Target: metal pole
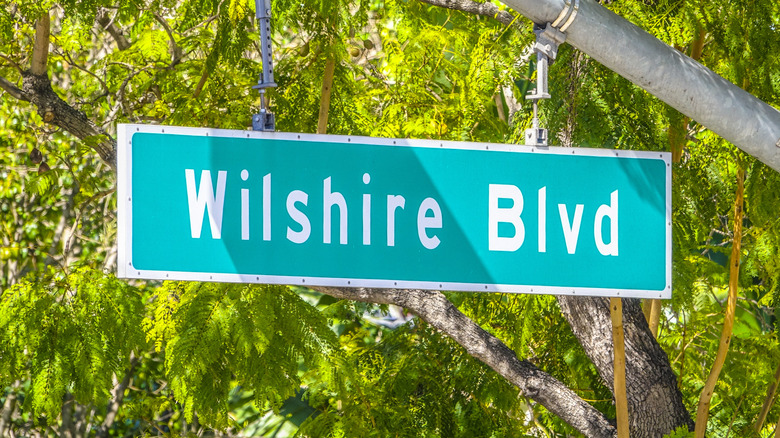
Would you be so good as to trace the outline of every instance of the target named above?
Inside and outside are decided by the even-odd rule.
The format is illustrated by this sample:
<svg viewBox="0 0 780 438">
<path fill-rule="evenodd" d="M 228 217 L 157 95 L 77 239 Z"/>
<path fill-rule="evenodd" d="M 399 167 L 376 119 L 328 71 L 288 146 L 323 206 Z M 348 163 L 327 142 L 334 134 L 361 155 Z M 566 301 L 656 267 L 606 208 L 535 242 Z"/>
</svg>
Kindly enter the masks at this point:
<svg viewBox="0 0 780 438">
<path fill-rule="evenodd" d="M 578 13 L 566 32 L 567 42 L 689 117 L 774 169 L 780 172 L 780 112 L 668 45 L 592 0 L 580 0 Z M 564 0 L 500 0 L 511 8 L 539 24 L 553 22 L 566 7 Z"/>
<path fill-rule="evenodd" d="M 260 45 L 263 70 L 257 85 L 252 88 L 259 90 L 261 97 L 261 108 L 260 113 L 253 116 L 253 129 L 257 131 L 275 131 L 275 117 L 265 106 L 265 90 L 268 88 L 276 87 L 273 76 L 272 42 L 271 37 L 270 23 L 271 13 L 271 0 L 255 0 L 257 21 L 260 32 Z"/>
</svg>

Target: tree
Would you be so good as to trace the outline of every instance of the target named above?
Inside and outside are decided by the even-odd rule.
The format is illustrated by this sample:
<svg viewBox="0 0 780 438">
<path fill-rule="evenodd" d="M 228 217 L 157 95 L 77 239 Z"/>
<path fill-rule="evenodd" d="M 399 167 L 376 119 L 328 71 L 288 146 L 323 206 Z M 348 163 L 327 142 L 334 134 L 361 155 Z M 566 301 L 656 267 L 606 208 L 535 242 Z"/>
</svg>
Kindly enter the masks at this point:
<svg viewBox="0 0 780 438">
<path fill-rule="evenodd" d="M 278 424 L 311 436 L 386 434 L 462 436 L 581 433 L 587 436 L 613 436 L 611 325 L 608 304 L 604 299 L 331 288 L 304 289 L 180 283 L 126 285 L 102 271 L 114 267 L 113 124 L 124 121 L 236 128 L 248 127 L 257 98 L 250 88 L 259 70 L 251 1 L 39 2 L 20 0 L 0 12 L 0 72 L 2 135 L 3 289 L 0 314 L 0 379 L 8 387 L 0 420 L 0 432 L 57 429 L 61 435 L 189 431 L 204 426 L 252 433 Z M 650 331 L 638 301 L 624 301 L 629 415 L 632 436 L 658 436 L 694 427 L 690 416 L 716 351 L 722 301 L 731 279 L 735 325 L 707 423 L 712 435 L 762 436 L 773 429 L 754 424 L 779 359 L 772 314 L 780 278 L 777 212 L 780 178 L 770 170 L 566 45 L 551 73 L 553 101 L 542 108 L 545 122 L 565 145 L 675 151 L 674 299 L 665 305 L 658 342 Z M 268 93 L 281 130 L 313 133 L 319 124 L 324 71 L 334 72 L 326 130 L 331 133 L 517 142 L 528 124 L 528 105 L 521 99 L 532 78 L 532 60 L 517 52 L 532 39 L 528 22 L 491 3 L 444 2 L 448 10 L 417 2 L 320 1 L 274 3 L 279 89 Z M 775 106 L 780 82 L 772 53 L 780 44 L 772 31 L 780 18 L 772 2 L 625 2 L 610 3 L 611 8 Z M 731 214 L 743 171 L 745 216 L 740 234 Z M 738 279 L 723 255 L 741 246 Z M 296 427 L 271 421 L 275 413 L 297 413 Z"/>
</svg>

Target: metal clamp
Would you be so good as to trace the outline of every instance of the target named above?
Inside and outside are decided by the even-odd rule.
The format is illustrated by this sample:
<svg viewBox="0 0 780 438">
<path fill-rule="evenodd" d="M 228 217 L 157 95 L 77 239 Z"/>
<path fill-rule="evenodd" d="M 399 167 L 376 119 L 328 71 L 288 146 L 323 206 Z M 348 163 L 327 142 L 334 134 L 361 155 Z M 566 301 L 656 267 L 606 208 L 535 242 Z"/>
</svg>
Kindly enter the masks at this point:
<svg viewBox="0 0 780 438">
<path fill-rule="evenodd" d="M 539 127 L 538 110 L 538 100 L 551 98 L 548 89 L 548 74 L 549 66 L 556 59 L 559 46 L 565 42 L 566 38 L 565 32 L 573 22 L 579 10 L 579 0 L 565 0 L 565 6 L 554 22 L 548 23 L 543 27 L 537 24 L 533 25 L 536 36 L 536 41 L 533 48 L 537 56 L 537 86 L 526 98 L 533 101 L 533 127 L 525 131 L 525 144 L 535 146 L 547 146 L 547 130 Z"/>
<path fill-rule="evenodd" d="M 573 22 L 578 12 L 579 8 L 579 0 L 574 0 L 573 8 L 571 0 L 566 0 L 564 9 L 561 12 L 557 18 L 552 24 L 552 27 L 557 28 L 562 32 L 566 32 L 566 31 Z M 561 26 L 560 25 L 565 19 L 565 23 Z"/>
<path fill-rule="evenodd" d="M 537 86 L 527 98 L 531 100 L 547 99 L 551 97 L 548 92 L 548 72 L 549 66 L 556 58 L 559 45 L 565 42 L 566 35 L 558 30 L 548 23 L 544 28 L 534 24 L 534 31 L 536 35 L 536 41 L 533 48 L 537 56 Z"/>
<path fill-rule="evenodd" d="M 263 69 L 257 85 L 251 88 L 259 90 L 261 97 L 261 109 L 259 114 L 255 114 L 252 119 L 252 126 L 255 131 L 275 131 L 275 116 L 265 107 L 265 92 L 267 88 L 273 88 L 278 85 L 274 82 L 273 73 L 272 44 L 270 27 L 271 9 L 271 0 L 255 0 L 256 10 L 256 16 L 258 20 L 258 26 L 260 30 L 260 44 L 262 64 Z"/>
</svg>

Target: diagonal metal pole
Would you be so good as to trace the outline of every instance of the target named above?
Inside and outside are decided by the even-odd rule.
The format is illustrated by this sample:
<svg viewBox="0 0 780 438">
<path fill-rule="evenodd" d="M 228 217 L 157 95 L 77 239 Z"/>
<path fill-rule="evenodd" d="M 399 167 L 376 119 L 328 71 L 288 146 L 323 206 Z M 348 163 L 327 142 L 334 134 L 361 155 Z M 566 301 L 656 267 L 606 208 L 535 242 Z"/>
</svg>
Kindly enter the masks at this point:
<svg viewBox="0 0 780 438">
<path fill-rule="evenodd" d="M 580 0 L 578 12 L 566 32 L 568 43 L 714 132 L 775 170 L 780 172 L 780 112 L 668 45 L 592 0 Z M 538 24 L 553 23 L 571 2 L 563 0 L 500 0 L 505 4 Z"/>
</svg>

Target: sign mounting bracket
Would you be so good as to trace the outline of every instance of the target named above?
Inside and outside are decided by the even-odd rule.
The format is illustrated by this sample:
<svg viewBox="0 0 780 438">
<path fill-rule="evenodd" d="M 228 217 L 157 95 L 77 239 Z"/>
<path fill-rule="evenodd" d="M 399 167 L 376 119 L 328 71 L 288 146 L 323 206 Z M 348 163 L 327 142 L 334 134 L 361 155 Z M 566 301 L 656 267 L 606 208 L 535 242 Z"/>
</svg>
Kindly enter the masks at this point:
<svg viewBox="0 0 780 438">
<path fill-rule="evenodd" d="M 525 144 L 531 146 L 548 146 L 548 134 L 547 129 L 539 127 L 538 104 L 540 100 L 551 98 L 548 89 L 548 73 L 549 67 L 556 59 L 559 46 L 566 41 L 566 31 L 574 21 L 579 9 L 579 0 L 567 0 L 566 5 L 554 22 L 544 25 L 534 24 L 534 31 L 536 38 L 533 48 L 537 56 L 537 86 L 526 98 L 533 101 L 533 126 L 525 131 Z"/>
</svg>

